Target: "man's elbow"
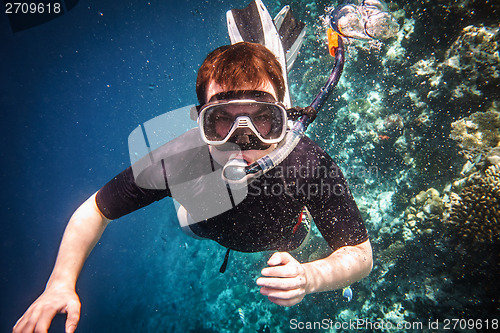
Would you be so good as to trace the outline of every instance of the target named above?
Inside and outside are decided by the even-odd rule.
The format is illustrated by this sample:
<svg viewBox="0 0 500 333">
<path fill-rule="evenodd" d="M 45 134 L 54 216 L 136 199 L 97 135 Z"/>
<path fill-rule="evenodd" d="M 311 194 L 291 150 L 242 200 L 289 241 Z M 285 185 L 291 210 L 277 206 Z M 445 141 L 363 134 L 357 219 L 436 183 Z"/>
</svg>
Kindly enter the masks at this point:
<svg viewBox="0 0 500 333">
<path fill-rule="evenodd" d="M 366 240 L 366 241 L 362 243 L 357 246 L 359 250 L 361 250 L 362 263 L 362 267 L 361 271 L 362 277 L 360 278 L 363 278 L 369 275 L 373 267 L 373 257 L 371 244 L 369 240 Z"/>
<path fill-rule="evenodd" d="M 370 259 L 367 261 L 363 278 L 369 275 L 371 272 L 373 268 L 373 261 L 371 256 L 370 255 Z"/>
</svg>

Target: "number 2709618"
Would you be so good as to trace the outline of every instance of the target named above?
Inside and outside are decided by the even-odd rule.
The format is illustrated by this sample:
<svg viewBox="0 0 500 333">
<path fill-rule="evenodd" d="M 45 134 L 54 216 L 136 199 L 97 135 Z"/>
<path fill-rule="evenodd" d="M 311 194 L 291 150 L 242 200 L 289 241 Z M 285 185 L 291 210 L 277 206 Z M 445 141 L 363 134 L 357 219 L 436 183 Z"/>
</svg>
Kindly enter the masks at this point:
<svg viewBox="0 0 500 333">
<path fill-rule="evenodd" d="M 29 2 L 31 3 L 23 2 L 6 2 L 5 5 L 5 13 L 8 14 L 57 14 L 61 13 L 62 9 L 61 3 L 56 2 L 54 3 L 41 3 Z"/>
</svg>

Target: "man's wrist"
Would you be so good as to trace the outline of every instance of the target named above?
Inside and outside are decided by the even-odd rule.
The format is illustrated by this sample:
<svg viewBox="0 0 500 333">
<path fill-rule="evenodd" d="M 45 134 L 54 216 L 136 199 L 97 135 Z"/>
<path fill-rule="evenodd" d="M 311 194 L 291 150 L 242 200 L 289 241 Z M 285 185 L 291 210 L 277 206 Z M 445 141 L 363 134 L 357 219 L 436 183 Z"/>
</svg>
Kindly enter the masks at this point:
<svg viewBox="0 0 500 333">
<path fill-rule="evenodd" d="M 316 289 L 315 283 L 316 285 L 315 273 L 314 275 L 315 268 L 313 262 L 308 262 L 310 263 L 306 263 L 302 264 L 305 274 L 306 281 L 305 290 L 306 294 L 310 294 L 315 293 L 317 288 Z"/>
<path fill-rule="evenodd" d="M 45 289 L 67 289 L 76 290 L 76 281 L 73 282 L 71 278 L 67 277 L 56 276 L 51 276 L 48 281 Z"/>
</svg>

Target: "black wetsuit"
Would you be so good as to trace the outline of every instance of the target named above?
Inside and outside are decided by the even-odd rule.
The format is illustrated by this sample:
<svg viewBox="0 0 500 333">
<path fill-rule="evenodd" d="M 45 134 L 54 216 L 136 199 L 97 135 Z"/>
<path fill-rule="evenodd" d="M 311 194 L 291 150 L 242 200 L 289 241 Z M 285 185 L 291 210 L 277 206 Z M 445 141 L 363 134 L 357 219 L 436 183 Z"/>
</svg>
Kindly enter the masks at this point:
<svg viewBox="0 0 500 333">
<path fill-rule="evenodd" d="M 222 189 L 203 179 L 211 175 L 221 184 L 221 167 L 211 158 L 206 145 L 200 142 L 198 131 L 192 130 L 165 149 L 160 146 L 143 166 L 126 169 L 98 191 L 96 198 L 97 205 L 106 218 L 115 219 L 171 195 L 187 209 L 198 223 L 190 225 L 191 230 L 198 236 L 211 239 L 230 249 L 246 252 L 269 250 L 291 251 L 298 244 L 291 243 L 298 217 L 304 206 L 309 210 L 318 229 L 333 250 L 348 245 L 357 245 L 367 240 L 368 236 L 360 214 L 343 175 L 330 156 L 306 136 L 282 163 L 266 174 L 253 181 L 246 189 Z M 214 209 L 225 202 L 226 208 L 216 212 L 210 211 Z M 179 186 L 188 187 L 180 191 Z M 199 140 L 194 144 L 189 143 Z"/>
</svg>

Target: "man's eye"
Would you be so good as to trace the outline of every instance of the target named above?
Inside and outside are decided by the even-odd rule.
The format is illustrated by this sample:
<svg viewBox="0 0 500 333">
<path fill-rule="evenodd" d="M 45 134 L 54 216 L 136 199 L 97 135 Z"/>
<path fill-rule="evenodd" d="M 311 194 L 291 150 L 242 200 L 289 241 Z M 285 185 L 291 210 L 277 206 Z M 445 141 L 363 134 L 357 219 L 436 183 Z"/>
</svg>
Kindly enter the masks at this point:
<svg viewBox="0 0 500 333">
<path fill-rule="evenodd" d="M 231 118 L 229 116 L 225 115 L 216 115 L 215 119 L 217 120 L 215 121 L 222 122 L 230 122 L 231 120 Z"/>
<path fill-rule="evenodd" d="M 270 119 L 269 115 L 259 115 L 254 118 L 256 121 L 263 122 L 269 121 Z"/>
</svg>

